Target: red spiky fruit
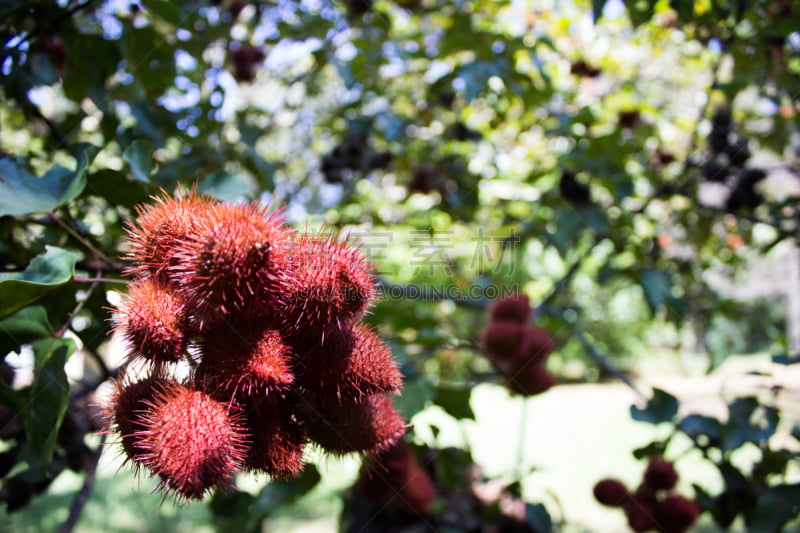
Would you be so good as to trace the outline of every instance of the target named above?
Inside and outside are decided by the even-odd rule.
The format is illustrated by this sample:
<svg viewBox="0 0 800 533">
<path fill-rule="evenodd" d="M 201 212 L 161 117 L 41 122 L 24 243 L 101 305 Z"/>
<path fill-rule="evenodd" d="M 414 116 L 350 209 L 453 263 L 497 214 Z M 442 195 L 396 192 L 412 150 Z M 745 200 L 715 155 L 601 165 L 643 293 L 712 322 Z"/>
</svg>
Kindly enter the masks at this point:
<svg viewBox="0 0 800 533">
<path fill-rule="evenodd" d="M 230 484 L 232 474 L 240 469 L 246 454 L 247 437 L 241 423 L 239 415 L 231 410 L 230 406 L 215 400 L 206 393 L 177 384 L 164 388 L 150 404 L 150 408 L 144 417 L 145 428 L 139 445 L 147 451 L 141 455 L 141 462 L 161 478 L 158 488 L 187 499 L 201 499 L 207 491 L 216 486 Z"/>
<path fill-rule="evenodd" d="M 557 383 L 556 378 L 550 373 L 542 362 L 535 361 L 528 363 L 523 361 L 522 364 L 513 366 L 506 372 L 506 386 L 514 393 L 526 396 L 537 395 L 547 391 Z"/>
<path fill-rule="evenodd" d="M 638 533 L 657 528 L 656 515 L 657 502 L 655 499 L 645 498 L 635 495 L 626 500 L 623 507 L 628 523 L 632 530 Z"/>
<path fill-rule="evenodd" d="M 169 270 L 170 277 L 183 293 L 203 325 L 233 313 L 260 314 L 272 312 L 281 289 L 280 280 L 283 275 L 288 248 L 288 229 L 279 215 L 269 212 L 255 203 L 247 205 L 234 205 L 219 203 L 202 217 L 194 233 L 183 240 L 174 252 L 175 260 Z"/>
<path fill-rule="evenodd" d="M 174 259 L 174 253 L 178 244 L 188 236 L 194 234 L 198 224 L 213 207 L 215 201 L 207 196 L 198 194 L 193 190 L 185 195 L 173 197 L 164 192 L 161 197 L 153 197 L 154 203 L 137 207 L 138 216 L 135 222 L 128 224 L 126 228 L 129 249 L 126 258 L 132 263 L 127 272 L 134 275 L 144 275 L 151 274 L 160 278 L 166 278 L 167 271 Z"/>
<path fill-rule="evenodd" d="M 620 480 L 612 478 L 606 478 L 596 483 L 593 489 L 593 493 L 596 500 L 603 505 L 611 507 L 619 507 L 624 504 L 629 494 L 627 488 Z"/>
<path fill-rule="evenodd" d="M 260 397 L 288 389 L 294 380 L 294 376 L 291 366 L 291 348 L 286 344 L 280 331 L 272 329 L 263 329 L 244 322 L 234 324 L 220 323 L 205 332 L 201 346 L 202 356 L 196 372 L 196 381 L 203 389 L 222 401 L 243 400 L 249 397 Z"/>
<path fill-rule="evenodd" d="M 134 462 L 137 467 L 142 455 L 148 451 L 142 445 L 142 433 L 146 430 L 145 419 L 155 400 L 165 388 L 175 385 L 175 382 L 155 375 L 134 382 L 123 376 L 116 380 L 115 387 L 109 402 L 104 411 L 104 416 L 109 431 L 120 435 L 123 450 L 128 459 Z"/>
<path fill-rule="evenodd" d="M 523 324 L 527 323 L 531 316 L 533 310 L 531 306 L 529 296 L 517 293 L 509 297 L 494 301 L 489 308 L 489 318 L 490 322 L 511 322 L 519 324 Z"/>
<path fill-rule="evenodd" d="M 672 462 L 667 461 L 660 457 L 653 457 L 649 461 L 643 477 L 643 481 L 646 486 L 653 490 L 670 490 L 674 488 L 678 480 L 678 474 Z"/>
<path fill-rule="evenodd" d="M 245 460 L 246 468 L 252 471 L 262 471 L 277 479 L 293 478 L 302 471 L 304 464 L 303 458 L 305 442 L 307 438 L 303 429 L 298 423 L 287 399 L 279 400 L 273 398 L 257 402 L 247 410 L 247 424 L 253 439 Z"/>
<path fill-rule="evenodd" d="M 411 514 L 425 514 L 430 511 L 436 497 L 436 488 L 430 475 L 419 463 L 411 446 L 402 439 L 381 453 L 368 456 L 362 466 L 356 487 L 361 497 L 370 502 L 380 505 L 392 504 L 402 511 Z"/>
<path fill-rule="evenodd" d="M 115 320 L 115 328 L 122 333 L 127 344 L 134 354 L 156 364 L 173 363 L 179 361 L 183 358 L 190 340 L 190 323 L 183 298 L 165 283 L 154 278 L 143 278 L 129 285 L 127 298 L 119 310 L 119 316 Z"/>
<path fill-rule="evenodd" d="M 343 400 L 340 405 L 332 402 L 318 401 L 310 403 L 305 417 L 307 434 L 325 450 L 336 455 L 342 455 L 352 452 L 365 452 L 378 453 L 395 443 L 405 432 L 407 427 L 404 420 L 394 408 L 391 400 L 388 396 L 380 394 L 365 397 L 357 400 Z"/>
<path fill-rule="evenodd" d="M 342 332 L 329 342 L 307 353 L 301 360 L 303 385 L 317 396 L 340 400 L 344 398 L 356 399 L 368 395 L 380 393 L 398 393 L 402 385 L 402 377 L 395 363 L 390 349 L 373 328 L 362 323 L 357 323 L 351 328 Z"/>
<path fill-rule="evenodd" d="M 316 235 L 305 235 L 298 239 L 293 248 L 293 268 L 287 283 L 287 289 L 284 294 L 286 325 L 297 330 L 325 332 L 333 327 L 343 327 L 362 315 L 375 297 L 375 280 L 365 256 L 358 248 L 332 234 L 321 233 Z"/>
<path fill-rule="evenodd" d="M 504 322 L 490 322 L 486 329 L 482 332 L 480 341 L 490 360 L 496 363 L 517 359 L 521 352 L 525 335 L 525 326 L 519 323 L 503 321 Z"/>
<path fill-rule="evenodd" d="M 521 352 L 524 358 L 528 361 L 544 362 L 556 348 L 555 344 L 551 338 L 549 332 L 545 329 L 533 326 L 529 326 L 525 330 L 523 338 Z"/>
<path fill-rule="evenodd" d="M 692 527 L 698 518 L 700 513 L 700 508 L 696 502 L 680 495 L 672 495 L 666 497 L 656 505 L 655 518 L 659 528 L 665 533 L 684 533 Z"/>
</svg>

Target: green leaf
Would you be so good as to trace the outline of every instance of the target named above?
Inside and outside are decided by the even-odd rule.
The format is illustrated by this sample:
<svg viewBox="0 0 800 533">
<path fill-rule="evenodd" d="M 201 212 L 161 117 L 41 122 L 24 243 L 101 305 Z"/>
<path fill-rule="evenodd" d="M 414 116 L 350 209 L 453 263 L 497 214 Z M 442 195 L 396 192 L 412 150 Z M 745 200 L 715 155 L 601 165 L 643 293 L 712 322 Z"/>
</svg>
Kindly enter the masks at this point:
<svg viewBox="0 0 800 533">
<path fill-rule="evenodd" d="M 200 181 L 198 188 L 199 192 L 208 194 L 222 201 L 234 201 L 240 198 L 245 197 L 251 198 L 253 195 L 253 189 L 250 183 L 246 178 L 223 171 L 218 171 L 209 175 Z"/>
<path fill-rule="evenodd" d="M 709 439 L 710 443 L 718 441 L 722 434 L 723 429 L 722 425 L 717 419 L 702 415 L 692 414 L 683 418 L 679 424 L 679 429 L 692 439 L 696 441 L 699 436 L 704 435 Z"/>
<path fill-rule="evenodd" d="M 552 519 L 546 507 L 542 504 L 532 504 L 526 503 L 525 507 L 526 523 L 537 533 L 549 533 L 552 529 Z"/>
<path fill-rule="evenodd" d="M 633 450 L 632 455 L 638 460 L 655 456 L 663 456 L 669 442 L 666 440 L 656 440 L 646 445 Z"/>
<path fill-rule="evenodd" d="M 652 312 L 655 313 L 666 303 L 672 298 L 672 282 L 671 275 L 667 272 L 659 270 L 647 268 L 642 272 L 641 279 L 641 283 L 646 301 Z"/>
<path fill-rule="evenodd" d="M 149 140 L 143 139 L 137 139 L 131 143 L 123 153 L 123 160 L 129 165 L 131 172 L 136 180 L 146 183 L 150 183 L 150 175 L 154 166 L 153 159 L 154 146 Z"/>
<path fill-rule="evenodd" d="M 723 428 L 722 439 L 722 448 L 726 450 L 733 450 L 737 449 L 747 442 L 760 444 L 768 440 L 776 431 L 779 420 L 779 415 L 776 409 L 768 406 L 760 405 L 756 398 L 749 397 L 747 398 L 738 398 L 729 405 L 730 412 L 728 422 Z"/>
<path fill-rule="evenodd" d="M 457 419 L 468 419 L 475 420 L 475 414 L 470 405 L 470 399 L 472 388 L 466 387 L 438 386 L 435 390 L 435 395 L 432 402 L 441 407 L 450 415 Z"/>
<path fill-rule="evenodd" d="M 784 525 L 796 518 L 800 512 L 800 484 L 786 484 L 771 487 L 759 496 L 754 512 L 748 517 L 747 524 L 750 531 L 780 531 Z"/>
<path fill-rule="evenodd" d="M 7 317 L 39 298 L 55 290 L 72 279 L 78 255 L 71 251 L 53 246 L 47 246 L 45 252 L 34 258 L 23 272 L 7 273 L 0 273 L 0 319 Z"/>
<path fill-rule="evenodd" d="M 800 354 L 796 354 L 792 355 L 783 353 L 785 354 L 774 354 L 772 357 L 772 362 L 776 364 L 789 365 L 800 363 Z"/>
<path fill-rule="evenodd" d="M 430 378 L 423 376 L 420 376 L 405 380 L 402 395 L 394 398 L 394 403 L 399 412 L 404 418 L 409 419 L 426 407 L 427 403 L 433 399 L 436 393 L 434 385 Z"/>
<path fill-rule="evenodd" d="M 97 147 L 87 144 L 82 144 L 75 147 L 76 161 L 75 171 L 69 171 L 58 165 L 54 166 L 42 178 L 32 175 L 12 158 L 0 159 L 0 216 L 9 215 L 20 215 L 51 211 L 77 197 L 83 190 L 86 184 L 85 172 L 98 151 Z"/>
<path fill-rule="evenodd" d="M 306 465 L 305 469 L 296 477 L 286 480 L 273 480 L 262 489 L 251 506 L 244 527 L 244 531 L 260 531 L 260 525 L 263 520 L 278 510 L 282 510 L 291 505 L 308 493 L 320 482 L 321 476 L 315 465 Z"/>
<path fill-rule="evenodd" d="M 0 357 L 13 351 L 18 351 L 21 346 L 42 339 L 52 337 L 53 331 L 48 321 L 46 310 L 41 306 L 30 306 L 22 309 L 4 320 L 0 321 Z"/>
<path fill-rule="evenodd" d="M 658 388 L 654 388 L 652 397 L 643 409 L 636 406 L 631 406 L 630 411 L 633 419 L 639 421 L 655 424 L 672 421 L 678 411 L 679 404 L 677 399 L 670 394 Z"/>
<path fill-rule="evenodd" d="M 58 432 L 69 402 L 69 387 L 64 369 L 67 358 L 77 349 L 72 340 L 63 338 L 38 340 L 32 344 L 35 359 L 34 378 L 31 386 L 29 400 L 21 412 L 22 421 L 27 437 L 20 456 L 20 461 L 27 463 L 28 469 L 19 476 L 26 480 L 35 481 L 47 479 Z"/>
</svg>

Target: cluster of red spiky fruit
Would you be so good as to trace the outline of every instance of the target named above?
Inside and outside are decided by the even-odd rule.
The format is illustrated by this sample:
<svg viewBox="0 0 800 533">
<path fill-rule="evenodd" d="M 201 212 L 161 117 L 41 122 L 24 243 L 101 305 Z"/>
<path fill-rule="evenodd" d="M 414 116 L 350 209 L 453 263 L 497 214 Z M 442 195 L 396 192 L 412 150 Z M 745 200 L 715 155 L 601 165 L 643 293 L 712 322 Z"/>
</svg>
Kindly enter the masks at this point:
<svg viewBox="0 0 800 533">
<path fill-rule="evenodd" d="M 594 486 L 594 495 L 598 502 L 609 507 L 619 507 L 623 509 L 631 529 L 636 532 L 656 531 L 666 533 L 686 533 L 695 523 L 701 511 L 696 502 L 676 493 L 674 489 L 678 480 L 678 474 L 672 463 L 660 457 L 652 457 L 648 464 L 639 487 L 631 493 L 619 479 L 607 478 L 600 481 Z"/>
<path fill-rule="evenodd" d="M 536 395 L 544 392 L 556 384 L 555 378 L 545 366 L 549 356 L 556 348 L 547 330 L 528 324 L 533 312 L 529 299 L 524 293 L 496 301 L 490 306 L 488 325 L 481 335 L 481 344 L 486 354 L 494 365 L 505 377 L 507 386 L 512 392 L 526 396 Z"/>
<path fill-rule="evenodd" d="M 389 348 L 374 329 L 359 321 L 377 295 L 369 264 L 357 248 L 329 232 L 302 236 L 286 226 L 281 216 L 257 205 L 222 204 L 210 197 L 191 192 L 177 198 L 165 194 L 139 210 L 136 222 L 128 227 L 130 271 L 134 278 L 114 320 L 133 357 L 144 359 L 147 373 L 143 379 L 120 378 L 108 409 L 109 430 L 120 435 L 124 453 L 136 465 L 159 477 L 161 489 L 186 499 L 200 499 L 213 487 L 229 485 L 235 471 L 265 472 L 276 479 L 294 476 L 303 469 L 304 446 L 310 439 L 331 454 L 382 452 L 398 441 L 407 426 L 392 405 L 391 395 L 399 392 L 403 381 Z M 185 361 L 192 369 L 187 379 L 175 379 L 175 365 Z"/>
</svg>

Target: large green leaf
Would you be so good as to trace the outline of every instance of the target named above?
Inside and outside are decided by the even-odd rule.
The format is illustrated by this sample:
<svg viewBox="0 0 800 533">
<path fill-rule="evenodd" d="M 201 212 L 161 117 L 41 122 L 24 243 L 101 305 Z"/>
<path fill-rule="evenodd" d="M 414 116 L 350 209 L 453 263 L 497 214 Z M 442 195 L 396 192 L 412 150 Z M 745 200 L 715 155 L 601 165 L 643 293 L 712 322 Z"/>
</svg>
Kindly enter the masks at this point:
<svg viewBox="0 0 800 533">
<path fill-rule="evenodd" d="M 755 509 L 748 521 L 749 531 L 781 531 L 784 525 L 797 517 L 800 512 L 800 484 L 787 484 L 771 487 L 759 496 Z"/>
<path fill-rule="evenodd" d="M 653 313 L 657 312 L 660 308 L 671 300 L 672 296 L 672 280 L 669 273 L 661 270 L 652 269 L 648 268 L 643 271 L 641 277 L 641 283 L 647 303 Z"/>
<path fill-rule="evenodd" d="M 148 184 L 150 180 L 150 175 L 154 166 L 153 159 L 154 146 L 149 140 L 143 139 L 137 139 L 131 143 L 123 153 L 123 159 L 128 165 L 135 179 Z"/>
<path fill-rule="evenodd" d="M 636 406 L 631 406 L 630 410 L 632 418 L 635 420 L 655 424 L 672 421 L 678 411 L 679 403 L 675 397 L 663 390 L 654 387 L 652 397 L 644 408 L 640 408 Z"/>
<path fill-rule="evenodd" d="M 34 301 L 67 283 L 72 279 L 78 255 L 68 250 L 53 246 L 47 246 L 45 252 L 34 258 L 23 272 L 5 273 L 0 273 L 0 319 L 7 317 Z"/>
<path fill-rule="evenodd" d="M 51 338 L 37 341 L 32 344 L 35 359 L 34 376 L 28 400 L 21 413 L 27 439 L 20 455 L 20 461 L 27 464 L 27 469 L 20 475 L 24 480 L 33 481 L 45 479 L 48 475 L 50 462 L 53 454 L 59 429 L 69 402 L 69 387 L 64 369 L 67 358 L 77 349 L 72 340 L 63 338 L 55 339 Z"/>
<path fill-rule="evenodd" d="M 48 212 L 72 200 L 82 192 L 86 183 L 85 172 L 98 151 L 98 147 L 88 144 L 80 144 L 75 149 L 77 163 L 75 170 L 71 171 L 57 165 L 53 167 L 42 177 L 37 177 L 29 173 L 26 169 L 11 158 L 0 159 L 0 216 L 9 215 L 19 215 L 42 212 Z"/>
<path fill-rule="evenodd" d="M 475 419 L 475 415 L 470 405 L 470 400 L 472 389 L 468 387 L 438 386 L 436 392 L 433 402 L 441 407 L 450 415 L 458 419 Z"/>
<path fill-rule="evenodd" d="M 22 309 L 4 320 L 0 321 L 0 357 L 12 351 L 16 351 L 24 344 L 28 344 L 44 338 L 52 337 L 53 332 L 48 320 L 46 310 L 41 306 L 31 306 Z"/>
</svg>

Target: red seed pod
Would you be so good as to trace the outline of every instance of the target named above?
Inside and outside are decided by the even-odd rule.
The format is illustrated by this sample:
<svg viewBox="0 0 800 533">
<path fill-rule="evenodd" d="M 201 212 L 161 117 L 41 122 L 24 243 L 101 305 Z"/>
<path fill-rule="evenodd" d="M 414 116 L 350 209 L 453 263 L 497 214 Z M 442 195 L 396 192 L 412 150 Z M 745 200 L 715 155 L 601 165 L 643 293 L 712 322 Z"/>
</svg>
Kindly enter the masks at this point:
<svg viewBox="0 0 800 533">
<path fill-rule="evenodd" d="M 628 496 L 628 491 L 624 484 L 617 479 L 611 478 L 606 478 L 596 483 L 593 489 L 593 493 L 596 500 L 602 504 L 611 507 L 619 507 L 624 504 Z"/>
<path fill-rule="evenodd" d="M 188 302 L 197 314 L 200 324 L 204 325 L 232 313 L 243 313 L 256 316 L 272 310 L 281 290 L 280 280 L 284 273 L 288 244 L 289 229 L 284 225 L 281 217 L 253 203 L 248 205 L 217 204 L 200 220 L 194 233 L 186 237 L 175 250 L 175 260 L 169 270 L 169 276 L 185 295 Z"/>
<path fill-rule="evenodd" d="M 301 360 L 302 373 L 301 380 L 304 387 L 313 392 L 316 396 L 340 400 L 344 398 L 356 399 L 368 395 L 380 393 L 398 393 L 402 385 L 402 377 L 396 365 L 390 348 L 371 327 L 362 323 L 357 323 L 350 329 L 336 335 L 336 339 L 308 352 Z"/>
<path fill-rule="evenodd" d="M 295 476 L 301 472 L 304 466 L 303 455 L 305 442 L 307 438 L 303 429 L 292 412 L 289 401 L 285 399 L 279 400 L 270 399 L 257 402 L 248 408 L 247 423 L 253 439 L 245 461 L 247 469 L 254 471 L 262 471 L 277 479 L 283 479 Z"/>
<path fill-rule="evenodd" d="M 142 455 L 148 451 L 142 445 L 142 433 L 146 430 L 145 420 L 154 403 L 164 389 L 176 385 L 176 382 L 157 376 L 151 376 L 142 380 L 133 382 L 124 377 L 118 378 L 110 401 L 103 414 L 109 431 L 120 435 L 123 450 L 129 460 L 133 461 L 137 468 Z"/>
<path fill-rule="evenodd" d="M 557 383 L 555 377 L 548 371 L 543 362 L 535 361 L 528 364 L 522 362 L 521 366 L 512 366 L 506 373 L 506 386 L 514 393 L 526 396 L 537 395 L 547 391 Z"/>
<path fill-rule="evenodd" d="M 626 501 L 623 507 L 628 523 L 632 530 L 638 533 L 647 531 L 656 528 L 656 513 L 657 503 L 654 499 L 644 498 L 635 495 Z"/>
<path fill-rule="evenodd" d="M 678 474 L 671 462 L 667 461 L 660 457 L 654 457 L 650 459 L 642 480 L 646 486 L 654 491 L 659 490 L 670 490 L 674 488 L 678 480 Z"/>
<path fill-rule="evenodd" d="M 155 364 L 174 363 L 183 359 L 190 339 L 190 324 L 183 298 L 168 285 L 153 278 L 144 278 L 132 283 L 129 287 L 127 298 L 119 310 L 119 316 L 114 320 L 116 329 L 122 333 L 126 342 L 134 355 L 138 355 Z"/>
<path fill-rule="evenodd" d="M 501 362 L 516 360 L 520 355 L 523 347 L 523 343 L 525 335 L 525 326 L 515 322 L 490 322 L 486 329 L 482 332 L 480 341 L 490 360 L 497 364 Z"/>
<path fill-rule="evenodd" d="M 138 216 L 135 222 L 127 225 L 126 230 L 129 250 L 125 257 L 132 265 L 128 270 L 128 274 L 141 275 L 151 274 L 161 278 L 166 278 L 167 269 L 174 261 L 173 255 L 178 244 L 188 236 L 194 234 L 197 226 L 214 205 L 214 199 L 192 191 L 184 196 L 173 197 L 164 192 L 161 197 L 154 197 L 154 203 L 137 207 Z"/>
<path fill-rule="evenodd" d="M 332 328 L 343 327 L 362 315 L 375 297 L 375 280 L 365 256 L 360 250 L 346 241 L 337 239 L 335 235 L 322 233 L 312 236 L 304 235 L 294 243 L 292 256 L 293 268 L 286 284 L 287 288 L 284 294 L 286 325 L 298 331 L 312 330 L 324 333 Z"/>
<path fill-rule="evenodd" d="M 208 490 L 219 485 L 230 484 L 232 474 L 240 469 L 247 452 L 247 438 L 238 414 L 232 412 L 229 405 L 217 401 L 205 393 L 179 384 L 175 384 L 162 390 L 150 405 L 150 409 L 143 418 L 145 427 L 141 440 L 141 447 L 147 451 L 141 457 L 142 463 L 161 478 L 159 488 L 165 491 L 189 499 L 201 499 Z"/>
<path fill-rule="evenodd" d="M 679 495 L 673 495 L 665 498 L 656 505 L 655 516 L 658 526 L 663 533 L 684 533 L 692 527 L 698 518 L 700 513 L 700 508 L 696 502 Z"/>
<path fill-rule="evenodd" d="M 381 453 L 368 456 L 363 463 L 356 485 L 356 489 L 364 500 L 380 505 L 385 505 L 390 503 L 402 511 L 411 514 L 425 514 L 430 511 L 436 497 L 436 488 L 430 475 L 418 462 L 411 445 L 399 439 L 396 443 Z"/>
<path fill-rule="evenodd" d="M 285 342 L 281 333 L 273 329 L 265 329 L 243 322 L 235 324 L 220 323 L 204 332 L 201 346 L 202 356 L 195 375 L 195 380 L 199 387 L 222 401 L 243 401 L 248 398 L 257 398 L 288 389 L 294 381 L 294 376 L 291 366 L 291 349 Z"/>
<path fill-rule="evenodd" d="M 526 324 L 530 318 L 533 311 L 528 295 L 518 293 L 509 297 L 493 302 L 489 308 L 489 318 L 490 322 L 513 322 L 519 324 Z"/>
<path fill-rule="evenodd" d="M 392 445 L 405 433 L 407 425 L 393 406 L 390 397 L 383 395 L 374 395 L 355 400 L 343 400 L 341 404 L 322 401 L 315 401 L 309 404 L 305 417 L 307 435 L 328 452 L 338 455 L 342 455 L 352 452 L 367 452 L 378 453 Z"/>
<path fill-rule="evenodd" d="M 533 326 L 530 326 L 525 329 L 522 345 L 522 353 L 524 358 L 529 361 L 543 362 L 555 351 L 556 347 L 550 336 L 549 332 L 545 329 Z"/>
</svg>

